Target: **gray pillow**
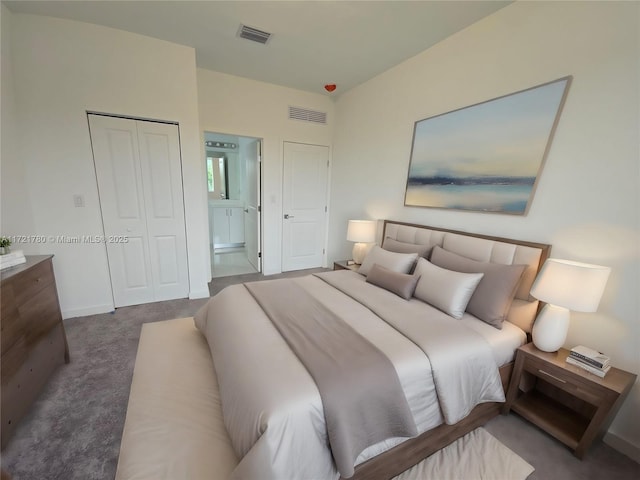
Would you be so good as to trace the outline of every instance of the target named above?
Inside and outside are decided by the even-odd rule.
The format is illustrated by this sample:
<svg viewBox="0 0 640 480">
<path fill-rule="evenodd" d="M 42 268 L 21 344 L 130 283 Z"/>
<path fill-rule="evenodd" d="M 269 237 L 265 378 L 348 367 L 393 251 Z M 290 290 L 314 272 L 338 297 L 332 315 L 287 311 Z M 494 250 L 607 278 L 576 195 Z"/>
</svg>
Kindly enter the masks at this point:
<svg viewBox="0 0 640 480">
<path fill-rule="evenodd" d="M 448 251 L 436 246 L 433 251 L 431 258 L 432 263 L 441 267 L 465 273 L 485 273 L 483 277 L 471 298 L 466 310 L 473 315 L 498 329 L 502 329 L 502 325 L 507 315 L 526 266 L 522 265 L 507 265 L 479 262 Z"/>
<path fill-rule="evenodd" d="M 419 258 L 415 270 L 415 275 L 420 277 L 413 296 L 424 301 L 457 319 L 461 318 L 471 297 L 482 277 L 483 273 L 461 273 L 445 269 L 435 265 L 423 258 Z"/>
<path fill-rule="evenodd" d="M 419 277 L 413 275 L 400 273 L 392 271 L 377 264 L 374 264 L 366 278 L 366 282 L 371 283 L 395 294 L 407 300 L 413 296 Z"/>
<path fill-rule="evenodd" d="M 427 258 L 433 247 L 432 245 L 425 245 L 402 242 L 393 239 L 389 237 L 385 237 L 382 248 L 389 251 L 399 253 L 417 253 L 419 257 Z"/>
<path fill-rule="evenodd" d="M 402 273 L 407 273 L 412 269 L 417 257 L 417 253 L 404 254 L 391 252 L 383 249 L 375 245 L 368 253 L 358 271 L 358 273 L 366 276 L 375 263 L 391 270 Z"/>
</svg>

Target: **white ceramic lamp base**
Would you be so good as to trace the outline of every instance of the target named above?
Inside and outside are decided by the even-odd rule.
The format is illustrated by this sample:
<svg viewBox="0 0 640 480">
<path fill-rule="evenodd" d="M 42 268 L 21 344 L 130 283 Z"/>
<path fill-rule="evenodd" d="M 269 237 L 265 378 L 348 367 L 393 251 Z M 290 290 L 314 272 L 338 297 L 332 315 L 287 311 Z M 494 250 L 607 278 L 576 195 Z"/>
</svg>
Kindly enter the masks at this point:
<svg viewBox="0 0 640 480">
<path fill-rule="evenodd" d="M 564 345 L 568 331 L 570 314 L 569 310 L 563 307 L 547 304 L 542 310 L 535 321 L 532 331 L 532 337 L 534 345 L 540 350 L 547 352 L 555 352 Z"/>
<path fill-rule="evenodd" d="M 352 251 L 352 257 L 355 263 L 359 265 L 362 264 L 363 261 L 373 244 L 369 243 L 363 243 L 359 242 L 355 243 Z"/>
</svg>

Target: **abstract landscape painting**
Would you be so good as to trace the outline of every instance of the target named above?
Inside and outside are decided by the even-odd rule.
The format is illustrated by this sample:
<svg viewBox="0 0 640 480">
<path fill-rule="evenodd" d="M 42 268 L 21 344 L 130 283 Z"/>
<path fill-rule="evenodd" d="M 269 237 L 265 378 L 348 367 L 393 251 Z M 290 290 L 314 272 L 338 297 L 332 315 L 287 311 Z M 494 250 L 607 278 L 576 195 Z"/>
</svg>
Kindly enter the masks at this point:
<svg viewBox="0 0 640 480">
<path fill-rule="evenodd" d="M 405 205 L 525 215 L 530 205 L 538 177 L 550 145 L 572 77 L 565 77 L 554 81 L 525 90 L 416 122 L 405 196 Z"/>
</svg>

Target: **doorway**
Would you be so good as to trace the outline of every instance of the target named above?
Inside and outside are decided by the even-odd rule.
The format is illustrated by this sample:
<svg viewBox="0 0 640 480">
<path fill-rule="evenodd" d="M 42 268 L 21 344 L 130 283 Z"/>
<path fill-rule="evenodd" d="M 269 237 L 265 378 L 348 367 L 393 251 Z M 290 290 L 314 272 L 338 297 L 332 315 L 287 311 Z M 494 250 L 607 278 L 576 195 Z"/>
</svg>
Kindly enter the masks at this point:
<svg viewBox="0 0 640 480">
<path fill-rule="evenodd" d="M 207 175 L 208 208 L 211 269 L 213 278 L 261 272 L 262 268 L 261 263 L 261 157 L 262 141 L 258 138 L 224 134 L 204 131 L 205 149 L 205 163 Z"/>
</svg>

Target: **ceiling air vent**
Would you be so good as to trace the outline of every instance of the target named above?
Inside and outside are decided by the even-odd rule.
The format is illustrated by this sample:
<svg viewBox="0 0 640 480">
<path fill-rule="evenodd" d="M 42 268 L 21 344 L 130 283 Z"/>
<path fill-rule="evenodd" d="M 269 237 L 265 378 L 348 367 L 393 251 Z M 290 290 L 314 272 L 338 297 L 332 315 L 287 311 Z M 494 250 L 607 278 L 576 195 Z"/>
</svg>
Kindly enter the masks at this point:
<svg viewBox="0 0 640 480">
<path fill-rule="evenodd" d="M 321 124 L 327 124 L 327 116 L 326 112 L 321 112 L 299 107 L 289 106 L 289 119 L 298 120 L 314 123 Z"/>
<path fill-rule="evenodd" d="M 266 44 L 269 40 L 272 34 L 264 31 L 241 24 L 238 33 L 238 37 L 242 38 L 262 44 Z"/>
</svg>

